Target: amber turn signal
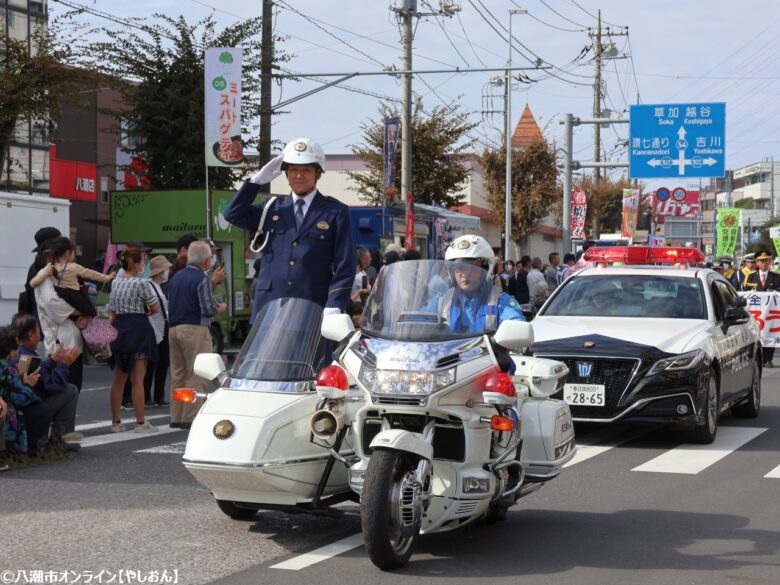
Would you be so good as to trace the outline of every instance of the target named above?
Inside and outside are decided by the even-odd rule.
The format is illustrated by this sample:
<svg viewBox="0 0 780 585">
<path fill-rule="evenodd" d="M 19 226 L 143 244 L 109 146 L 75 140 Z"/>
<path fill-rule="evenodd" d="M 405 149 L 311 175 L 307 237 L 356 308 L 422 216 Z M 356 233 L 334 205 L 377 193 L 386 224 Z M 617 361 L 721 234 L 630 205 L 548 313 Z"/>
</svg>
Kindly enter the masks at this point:
<svg viewBox="0 0 780 585">
<path fill-rule="evenodd" d="M 194 403 L 196 400 L 196 393 L 195 389 L 189 388 L 179 388 L 173 390 L 173 400 L 177 402 L 188 403 Z"/>
<path fill-rule="evenodd" d="M 509 432 L 513 431 L 514 427 L 514 421 L 510 418 L 496 415 L 491 417 L 491 429 L 495 431 Z"/>
</svg>

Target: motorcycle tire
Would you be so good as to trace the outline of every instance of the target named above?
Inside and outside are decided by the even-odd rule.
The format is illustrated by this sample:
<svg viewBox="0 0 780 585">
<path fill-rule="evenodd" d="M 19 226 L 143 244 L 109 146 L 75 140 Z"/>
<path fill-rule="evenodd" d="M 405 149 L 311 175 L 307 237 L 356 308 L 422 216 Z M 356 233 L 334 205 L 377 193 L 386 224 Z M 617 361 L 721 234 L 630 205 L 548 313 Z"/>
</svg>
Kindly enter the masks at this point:
<svg viewBox="0 0 780 585">
<path fill-rule="evenodd" d="M 413 476 L 417 463 L 416 458 L 405 453 L 392 450 L 374 449 L 368 465 L 361 497 L 361 513 L 362 529 L 367 553 L 375 566 L 382 570 L 390 570 L 399 568 L 405 565 L 411 556 L 422 522 L 422 512 L 418 513 L 416 518 L 408 503 L 404 508 L 404 502 L 409 502 L 409 475 Z"/>
<path fill-rule="evenodd" d="M 243 507 L 237 506 L 235 502 L 224 500 L 216 500 L 217 505 L 222 512 L 234 520 L 249 520 L 255 515 L 259 508 L 249 507 Z"/>
</svg>

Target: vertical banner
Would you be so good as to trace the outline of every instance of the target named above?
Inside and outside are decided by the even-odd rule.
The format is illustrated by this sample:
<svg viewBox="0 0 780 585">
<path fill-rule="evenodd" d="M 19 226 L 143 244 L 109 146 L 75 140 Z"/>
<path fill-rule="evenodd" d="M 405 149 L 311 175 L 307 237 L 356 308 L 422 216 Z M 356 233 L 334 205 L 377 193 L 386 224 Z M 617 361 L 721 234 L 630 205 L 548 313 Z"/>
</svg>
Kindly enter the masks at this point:
<svg viewBox="0 0 780 585">
<path fill-rule="evenodd" d="M 780 257 L 780 226 L 769 227 L 769 235 L 774 245 L 777 257 Z"/>
<path fill-rule="evenodd" d="M 386 205 L 394 205 L 396 201 L 397 192 L 395 184 L 395 154 L 398 141 L 400 126 L 400 119 L 397 117 L 390 117 L 385 119 L 384 144 L 384 193 L 386 201 Z"/>
<path fill-rule="evenodd" d="M 741 219 L 741 210 L 737 208 L 717 208 L 717 247 L 716 256 L 733 255 L 737 244 Z"/>
<path fill-rule="evenodd" d="M 414 249 L 415 245 L 414 239 L 415 235 L 415 224 L 414 201 L 412 193 L 410 192 L 406 194 L 406 211 L 405 234 L 405 249 L 408 250 Z"/>
<path fill-rule="evenodd" d="M 244 166 L 243 144 L 241 134 L 241 92 L 242 48 L 208 48 L 205 53 L 204 81 L 205 85 L 205 145 L 206 167 Z"/>
<path fill-rule="evenodd" d="M 622 237 L 633 238 L 636 234 L 636 228 L 638 220 L 639 204 L 640 197 L 638 189 L 623 189 L 622 233 Z"/>
<path fill-rule="evenodd" d="M 585 192 L 580 189 L 575 189 L 572 194 L 571 227 L 571 239 L 585 239 L 585 224 L 587 209 L 587 197 Z"/>
</svg>

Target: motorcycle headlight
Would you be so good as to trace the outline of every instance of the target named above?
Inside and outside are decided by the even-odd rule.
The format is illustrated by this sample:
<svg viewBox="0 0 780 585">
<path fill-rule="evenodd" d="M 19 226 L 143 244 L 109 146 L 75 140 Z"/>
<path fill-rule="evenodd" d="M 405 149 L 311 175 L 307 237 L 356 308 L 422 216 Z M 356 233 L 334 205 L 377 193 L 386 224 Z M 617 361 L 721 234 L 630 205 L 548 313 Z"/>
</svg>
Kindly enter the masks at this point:
<svg viewBox="0 0 780 585">
<path fill-rule="evenodd" d="M 368 390 L 372 394 L 413 395 L 413 396 L 428 395 L 455 382 L 455 368 L 433 372 L 390 370 L 377 370 L 363 364 L 357 378 Z"/>
<path fill-rule="evenodd" d="M 699 365 L 704 359 L 706 355 L 704 351 L 699 349 L 676 356 L 660 360 L 654 364 L 647 375 L 652 375 L 657 374 L 663 371 L 676 371 L 690 369 Z"/>
</svg>

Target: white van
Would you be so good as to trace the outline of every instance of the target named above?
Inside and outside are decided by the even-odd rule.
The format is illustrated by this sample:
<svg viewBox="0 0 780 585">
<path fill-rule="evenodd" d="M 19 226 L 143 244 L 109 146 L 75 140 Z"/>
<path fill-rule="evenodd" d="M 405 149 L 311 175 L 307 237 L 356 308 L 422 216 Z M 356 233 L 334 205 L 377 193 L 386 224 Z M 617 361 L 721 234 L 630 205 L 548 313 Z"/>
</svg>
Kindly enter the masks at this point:
<svg viewBox="0 0 780 585">
<path fill-rule="evenodd" d="M 35 246 L 34 235 L 39 228 L 51 226 L 59 229 L 63 235 L 69 236 L 69 221 L 70 204 L 69 200 L 52 198 L 45 196 L 0 192 L 0 324 L 8 324 L 17 311 L 19 295 L 23 290 L 29 268 L 36 256 L 32 250 Z"/>
</svg>

